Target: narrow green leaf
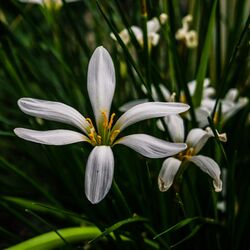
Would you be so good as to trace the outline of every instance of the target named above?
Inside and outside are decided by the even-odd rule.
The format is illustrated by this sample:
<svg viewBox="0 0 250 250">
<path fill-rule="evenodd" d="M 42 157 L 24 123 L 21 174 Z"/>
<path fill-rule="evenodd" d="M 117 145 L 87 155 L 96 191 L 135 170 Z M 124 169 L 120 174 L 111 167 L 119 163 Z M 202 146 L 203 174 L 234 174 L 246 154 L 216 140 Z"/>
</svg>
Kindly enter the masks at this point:
<svg viewBox="0 0 250 250">
<path fill-rule="evenodd" d="M 148 220 L 148 219 L 141 217 L 137 216 L 135 217 L 126 219 L 118 222 L 108 228 L 103 232 L 95 238 L 89 242 L 90 244 L 95 242 L 97 241 L 104 236 L 106 236 L 108 235 L 122 226 L 133 223 L 142 222 L 147 222 Z"/>
<path fill-rule="evenodd" d="M 211 15 L 210 17 L 207 31 L 201 57 L 199 67 L 197 73 L 196 80 L 197 82 L 195 92 L 193 97 L 194 99 L 194 106 L 197 107 L 200 105 L 202 99 L 203 89 L 203 83 L 206 75 L 208 62 L 209 61 L 210 51 L 212 40 L 213 34 L 213 30 L 216 18 L 216 12 L 217 0 L 215 0 L 212 7 Z"/>
<path fill-rule="evenodd" d="M 218 224 L 214 219 L 208 218 L 196 217 L 192 217 L 194 218 L 188 218 L 183 220 L 171 227 L 157 235 L 152 239 L 156 239 L 164 234 L 175 231 L 191 223 L 195 222 L 199 222 L 199 224 L 207 223 L 210 224 Z"/>
</svg>

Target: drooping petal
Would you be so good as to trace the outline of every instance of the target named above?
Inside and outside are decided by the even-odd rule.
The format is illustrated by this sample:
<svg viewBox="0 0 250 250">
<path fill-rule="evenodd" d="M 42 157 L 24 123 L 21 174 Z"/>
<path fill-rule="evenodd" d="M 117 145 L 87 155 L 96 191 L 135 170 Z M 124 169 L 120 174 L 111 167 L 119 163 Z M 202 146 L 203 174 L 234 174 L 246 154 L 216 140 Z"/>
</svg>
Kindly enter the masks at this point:
<svg viewBox="0 0 250 250">
<path fill-rule="evenodd" d="M 76 110 L 73 108 L 65 104 L 58 102 L 49 101 L 31 98 L 22 98 L 18 100 L 18 105 L 21 110 L 25 113 L 32 116 L 45 119 L 64 123 L 72 125 L 80 129 L 86 133 L 86 129 L 87 129 L 89 125 L 85 118 Z"/>
<path fill-rule="evenodd" d="M 186 142 L 188 146 L 189 147 L 194 149 L 194 150 L 193 154 L 196 155 L 203 147 L 206 143 L 209 138 L 212 137 L 213 137 L 213 133 L 211 133 L 202 129 L 198 128 L 197 128 L 190 130 L 190 131 L 187 137 Z"/>
<path fill-rule="evenodd" d="M 165 123 L 168 128 L 168 131 L 171 137 L 171 139 L 175 142 L 184 142 L 184 138 L 185 134 L 184 125 L 183 119 L 178 115 L 172 114 L 174 115 L 169 115 L 163 118 Z"/>
<path fill-rule="evenodd" d="M 137 152 L 149 158 L 162 158 L 174 155 L 186 149 L 186 147 L 187 147 L 185 143 L 174 143 L 168 142 L 146 134 L 133 134 L 121 138 L 114 144 L 122 144 L 127 146 L 131 148 Z"/>
<path fill-rule="evenodd" d="M 139 104 L 133 107 L 126 112 L 119 118 L 114 126 L 113 130 L 117 129 L 120 130 L 120 131 L 133 124 L 140 121 L 152 118 L 163 117 L 171 114 L 175 114 L 187 111 L 190 107 L 186 104 L 178 103 L 153 102 L 149 102 L 147 103 Z"/>
<path fill-rule="evenodd" d="M 221 171 L 217 163 L 212 159 L 208 157 L 201 155 L 197 155 L 199 156 L 194 156 L 189 159 L 189 161 L 193 162 L 196 165 L 203 171 L 208 174 L 212 179 L 213 177 L 213 184 L 216 192 L 220 192 L 222 189 L 222 182 L 220 178 Z"/>
<path fill-rule="evenodd" d="M 168 158 L 164 161 L 158 177 L 158 183 L 159 189 L 161 192 L 165 192 L 166 191 L 170 188 L 173 183 L 175 176 L 181 164 L 181 161 L 175 158 L 171 157 L 169 158 Z"/>
<path fill-rule="evenodd" d="M 88 138 L 82 134 L 74 131 L 58 129 L 59 130 L 55 130 L 41 131 L 33 130 L 22 128 L 14 128 L 14 133 L 19 137 L 26 140 L 42 144 L 49 145 L 65 145 L 83 141 L 88 141 Z"/>
<path fill-rule="evenodd" d="M 101 201 L 106 195 L 110 189 L 112 182 L 113 178 L 114 166 L 114 157 L 110 146 L 96 146 L 92 151 L 89 156 L 87 163 L 85 175 L 85 193 L 87 197 L 91 203 L 95 204 Z"/>
<path fill-rule="evenodd" d="M 102 112 L 106 113 L 107 117 L 109 117 L 110 109 L 114 93 L 115 87 L 115 72 L 113 63 L 111 58 L 107 50 L 100 45 L 94 52 L 90 60 L 88 68 L 87 85 L 88 92 L 91 103 L 96 120 L 97 126 L 102 121 L 103 117 Z"/>
</svg>

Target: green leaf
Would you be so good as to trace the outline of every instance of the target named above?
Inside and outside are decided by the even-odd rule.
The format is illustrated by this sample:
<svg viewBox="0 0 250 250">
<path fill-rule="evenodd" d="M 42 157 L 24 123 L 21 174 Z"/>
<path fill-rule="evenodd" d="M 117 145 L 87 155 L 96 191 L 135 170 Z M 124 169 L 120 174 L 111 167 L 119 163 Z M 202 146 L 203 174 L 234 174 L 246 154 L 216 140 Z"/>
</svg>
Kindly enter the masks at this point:
<svg viewBox="0 0 250 250">
<path fill-rule="evenodd" d="M 149 220 L 147 219 L 142 217 L 136 216 L 135 217 L 126 219 L 118 222 L 113 225 L 112 226 L 108 228 L 103 232 L 95 238 L 88 243 L 93 243 L 95 242 L 104 236 L 106 236 L 108 235 L 122 226 L 133 223 L 142 222 L 146 222 Z"/>
<path fill-rule="evenodd" d="M 57 248 L 65 245 L 65 242 L 53 231 L 54 232 L 49 232 L 30 239 L 14 246 L 7 248 L 9 250 L 35 250 L 33 249 L 40 250 L 48 250 Z M 97 236 L 100 232 L 100 230 L 96 227 L 74 227 L 72 228 L 66 228 L 58 230 L 57 229 L 58 232 L 67 242 L 72 243 L 83 241 L 87 241 Z"/>
<path fill-rule="evenodd" d="M 216 12 L 217 0 L 215 0 L 212 7 L 211 15 L 210 17 L 207 31 L 201 57 L 199 67 L 197 73 L 196 80 L 197 82 L 195 92 L 193 97 L 194 99 L 194 106 L 196 107 L 200 106 L 201 100 L 202 100 L 203 88 L 203 83 L 206 75 L 208 62 L 209 61 L 210 51 L 212 40 L 213 34 L 213 30 L 216 18 Z"/>
</svg>

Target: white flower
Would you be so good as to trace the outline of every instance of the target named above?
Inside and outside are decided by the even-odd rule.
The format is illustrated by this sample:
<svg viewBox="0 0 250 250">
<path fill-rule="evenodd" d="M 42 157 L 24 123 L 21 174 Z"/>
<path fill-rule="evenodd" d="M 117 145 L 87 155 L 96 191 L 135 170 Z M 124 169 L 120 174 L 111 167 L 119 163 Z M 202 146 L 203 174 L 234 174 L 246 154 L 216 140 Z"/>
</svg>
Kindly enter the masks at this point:
<svg viewBox="0 0 250 250">
<path fill-rule="evenodd" d="M 140 104 L 133 107 L 126 112 L 114 123 L 114 118 L 115 114 L 110 115 L 110 110 L 115 88 L 115 74 L 113 62 L 107 50 L 102 47 L 98 47 L 93 54 L 90 60 L 88 68 L 87 87 L 88 92 L 95 118 L 95 125 L 90 118 L 86 118 L 73 108 L 60 102 L 54 102 L 29 98 L 23 98 L 19 99 L 18 104 L 21 110 L 26 114 L 40 118 L 50 120 L 66 123 L 74 126 L 79 129 L 81 133 L 75 131 L 58 129 L 59 130 L 38 131 L 22 128 L 16 128 L 14 131 L 16 135 L 26 140 L 38 143 L 50 145 L 64 145 L 79 142 L 88 142 L 94 147 L 87 161 L 85 177 L 85 192 L 88 199 L 93 203 L 98 203 L 106 196 L 111 186 L 113 177 L 114 165 L 114 159 L 111 147 L 117 144 L 123 144 L 133 149 L 146 157 L 155 158 L 165 157 L 176 154 L 186 148 L 186 144 L 182 143 L 170 143 L 145 134 L 136 134 L 130 135 L 117 139 L 118 134 L 127 127 L 137 122 L 150 118 L 163 117 L 169 114 L 174 114 L 186 111 L 190 106 L 178 103 L 172 103 L 152 102 Z"/>
<path fill-rule="evenodd" d="M 198 46 L 198 37 L 197 32 L 193 30 L 189 30 L 189 24 L 192 22 L 193 18 L 191 15 L 186 15 L 182 20 L 182 28 L 178 29 L 175 35 L 175 38 L 178 40 L 183 40 L 188 48 L 194 48 Z"/>
<path fill-rule="evenodd" d="M 157 33 L 160 29 L 160 22 L 163 24 L 167 21 L 167 15 L 163 13 L 162 13 L 159 18 L 161 20 L 159 21 L 156 17 L 153 18 L 147 22 L 147 32 L 149 45 L 156 46 L 159 42 L 160 37 L 158 33 Z M 132 26 L 130 27 L 135 36 L 135 37 L 140 45 L 143 46 L 143 32 L 141 28 L 136 26 Z M 129 42 L 130 44 L 130 37 L 129 33 L 127 29 L 123 29 L 119 34 L 120 37 L 125 45 L 127 45 Z M 114 34 L 112 32 L 110 35 L 113 40 L 116 40 L 116 38 Z"/>
<path fill-rule="evenodd" d="M 62 6 L 63 5 L 63 1 L 61 0 L 18 0 L 21 2 L 26 3 L 37 4 L 50 8 L 50 7 L 54 7 L 58 8 Z M 67 3 L 79 1 L 80 0 L 65 0 L 66 3 L 67 1 Z"/>
<path fill-rule="evenodd" d="M 216 192 L 222 191 L 222 182 L 220 178 L 221 171 L 217 163 L 212 159 L 206 156 L 201 155 L 197 155 L 203 147 L 209 138 L 213 136 L 211 129 L 209 129 L 206 131 L 199 128 L 195 128 L 190 131 L 186 139 L 187 149 L 174 157 L 167 158 L 163 163 L 162 167 L 160 171 L 158 179 L 158 183 L 160 191 L 166 191 L 170 188 L 179 169 L 182 162 L 192 162 L 202 170 L 213 178 L 213 184 Z M 182 118 L 178 115 L 170 115 L 163 118 L 167 126 L 171 137 L 174 142 L 184 142 L 184 126 Z"/>
<path fill-rule="evenodd" d="M 248 104 L 248 98 L 246 97 L 239 97 L 239 93 L 237 89 L 233 88 L 227 92 L 227 93 L 224 98 L 220 99 L 219 102 L 220 105 L 218 105 L 215 114 L 214 119 L 214 123 L 218 123 L 220 118 L 220 122 L 223 124 L 240 110 Z M 206 98 L 201 101 L 200 109 L 204 114 L 205 115 L 199 117 L 198 121 L 200 125 L 201 126 L 205 126 L 208 124 L 207 117 L 212 115 L 215 106 L 216 100 L 210 97 Z M 219 117 L 219 112 L 221 116 L 222 117 Z M 219 107 L 221 107 L 221 110 L 219 110 Z"/>
</svg>

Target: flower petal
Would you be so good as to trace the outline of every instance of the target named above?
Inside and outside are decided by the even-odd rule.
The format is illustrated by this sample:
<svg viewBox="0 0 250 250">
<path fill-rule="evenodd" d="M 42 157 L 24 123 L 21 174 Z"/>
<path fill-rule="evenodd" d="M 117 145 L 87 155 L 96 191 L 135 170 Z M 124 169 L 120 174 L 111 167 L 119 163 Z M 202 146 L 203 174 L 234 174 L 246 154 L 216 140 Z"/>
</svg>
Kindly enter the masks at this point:
<svg viewBox="0 0 250 250">
<path fill-rule="evenodd" d="M 234 88 L 231 88 L 231 90 L 230 88 L 225 96 L 224 100 L 231 101 L 231 102 L 235 102 L 239 94 L 238 89 Z"/>
<path fill-rule="evenodd" d="M 132 30 L 138 42 L 142 45 L 143 45 L 143 33 L 141 29 L 142 28 L 140 28 L 136 26 L 131 26 L 131 30 Z"/>
<path fill-rule="evenodd" d="M 154 46 L 155 46 L 159 43 L 160 37 L 160 35 L 156 33 L 149 33 L 148 35 L 148 39 L 150 43 Z"/>
<path fill-rule="evenodd" d="M 171 114 L 175 114 L 183 112 L 189 109 L 189 107 L 187 104 L 177 103 L 173 103 L 167 102 L 169 103 L 161 102 L 147 102 L 149 103 L 145 103 L 139 104 L 133 107 L 126 112 L 119 118 L 114 126 L 113 130 L 117 129 L 121 131 L 122 130 L 123 130 L 130 125 L 140 121 L 152 118 L 163 117 Z"/>
<path fill-rule="evenodd" d="M 246 97 L 240 97 L 237 102 L 233 102 L 225 100 L 223 100 L 221 101 L 222 107 L 223 122 L 224 122 L 233 116 L 245 106 L 248 104 L 248 98 Z"/>
<path fill-rule="evenodd" d="M 42 144 L 49 145 L 65 145 L 83 141 L 88 141 L 88 138 L 82 134 L 74 131 L 66 130 L 60 130 L 62 129 L 55 130 L 41 131 L 33 130 L 22 128 L 14 128 L 14 133 L 19 137 L 26 140 Z"/>
<path fill-rule="evenodd" d="M 209 132 L 199 128 L 191 129 L 187 137 L 186 142 L 188 146 L 189 147 L 194 149 L 194 150 L 193 154 L 196 155 L 203 147 L 206 143 L 209 138 L 212 137 L 213 137 L 213 133 Z"/>
<path fill-rule="evenodd" d="M 97 127 L 103 118 L 102 111 L 106 113 L 107 117 L 109 117 L 110 109 L 114 93 L 115 87 L 115 72 L 113 63 L 111 58 L 107 50 L 100 45 L 94 52 L 90 60 L 88 68 L 87 85 L 88 92 L 91 103 L 96 120 Z"/>
<path fill-rule="evenodd" d="M 18 105 L 21 110 L 25 113 L 32 116 L 45 119 L 64 123 L 72 125 L 80 129 L 86 133 L 86 129 L 87 129 L 89 125 L 85 118 L 76 110 L 73 108 L 65 104 L 58 102 L 49 101 L 37 99 L 29 98 L 22 98 L 18 100 Z"/>
<path fill-rule="evenodd" d="M 181 115 L 169 115 L 163 118 L 168 128 L 168 131 L 170 135 L 172 140 L 175 142 L 184 142 L 185 131 L 184 128 L 184 124 L 183 119 L 179 116 Z"/>
<path fill-rule="evenodd" d="M 160 29 L 160 25 L 159 20 L 155 17 L 151 19 L 147 22 L 147 30 L 148 34 L 150 33 L 154 33 L 158 31 Z"/>
<path fill-rule="evenodd" d="M 175 158 L 171 157 L 169 158 L 168 158 L 164 161 L 158 177 L 158 185 L 161 192 L 165 192 L 166 191 L 170 188 L 173 183 L 175 176 L 181 164 L 181 161 Z"/>
<path fill-rule="evenodd" d="M 146 134 L 132 134 L 134 135 L 129 135 L 121 138 L 114 144 L 122 144 L 127 146 L 131 148 L 137 152 L 149 158 L 162 158 L 174 155 L 186 149 L 186 147 L 187 147 L 185 143 L 174 143 L 168 142 Z"/>
<path fill-rule="evenodd" d="M 148 102 L 148 99 L 138 99 L 136 100 L 130 101 L 126 103 L 119 108 L 119 111 L 124 112 L 125 112 L 131 108 L 139 104 Z"/>
<path fill-rule="evenodd" d="M 222 182 L 220 178 L 221 171 L 217 163 L 212 159 L 208 157 L 201 155 L 197 155 L 199 156 L 194 156 L 189 159 L 189 161 L 193 162 L 196 165 L 203 171 L 209 175 L 213 178 L 213 184 L 216 192 L 220 192 L 222 189 Z"/>
<path fill-rule="evenodd" d="M 95 204 L 101 201 L 106 195 L 110 189 L 112 182 L 113 178 L 114 164 L 114 157 L 110 146 L 96 146 L 92 151 L 89 156 L 86 169 L 85 176 L 85 193 L 87 197 L 91 203 Z"/>
</svg>

